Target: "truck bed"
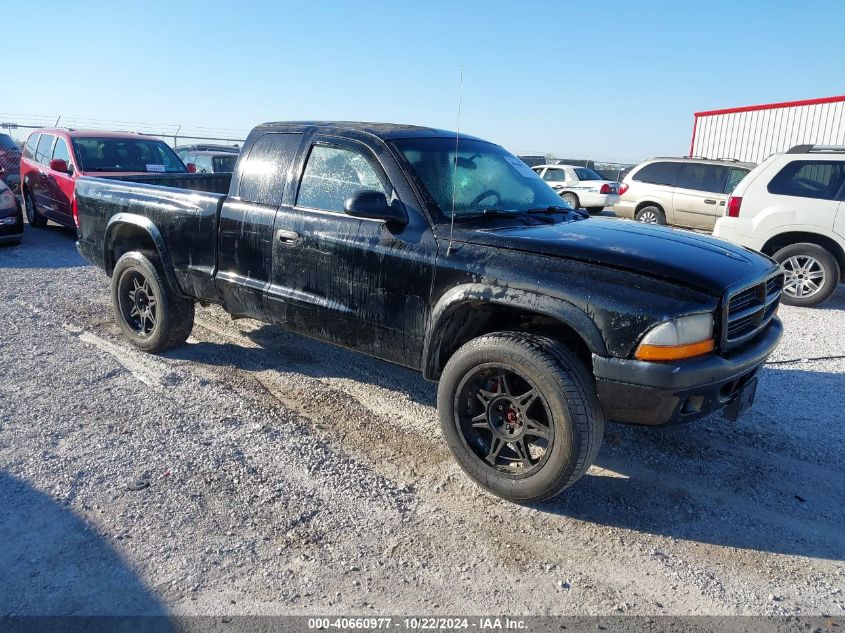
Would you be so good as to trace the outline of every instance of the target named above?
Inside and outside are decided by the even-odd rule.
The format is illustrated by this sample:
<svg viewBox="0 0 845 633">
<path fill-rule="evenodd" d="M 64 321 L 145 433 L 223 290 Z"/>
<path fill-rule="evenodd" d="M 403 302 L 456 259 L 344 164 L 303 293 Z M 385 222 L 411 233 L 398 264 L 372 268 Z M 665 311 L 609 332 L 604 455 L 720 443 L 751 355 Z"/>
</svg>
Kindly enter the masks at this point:
<svg viewBox="0 0 845 633">
<path fill-rule="evenodd" d="M 110 273 L 119 257 L 125 252 L 138 248 L 139 234 L 150 235 L 161 255 L 169 281 L 185 294 L 201 299 L 215 300 L 217 295 L 214 282 L 217 258 L 217 231 L 220 209 L 228 191 L 231 174 L 145 174 L 145 175 L 97 178 L 83 177 L 76 182 L 76 201 L 79 219 L 78 248 L 83 257 Z"/>
</svg>

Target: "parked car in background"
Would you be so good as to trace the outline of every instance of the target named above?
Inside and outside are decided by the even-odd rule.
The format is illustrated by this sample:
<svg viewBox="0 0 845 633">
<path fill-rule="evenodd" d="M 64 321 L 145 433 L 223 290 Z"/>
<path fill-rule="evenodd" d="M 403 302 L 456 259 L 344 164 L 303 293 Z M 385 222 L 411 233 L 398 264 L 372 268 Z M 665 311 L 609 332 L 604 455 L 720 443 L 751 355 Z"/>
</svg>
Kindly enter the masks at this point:
<svg viewBox="0 0 845 633">
<path fill-rule="evenodd" d="M 14 193 L 20 192 L 20 165 L 21 151 L 18 145 L 11 136 L 4 134 L 0 134 L 0 180 L 4 181 Z"/>
<path fill-rule="evenodd" d="M 194 173 L 233 173 L 238 157 L 238 153 L 213 151 L 193 151 L 185 154 L 183 161 L 186 165 L 189 172 Z"/>
<path fill-rule="evenodd" d="M 75 227 L 75 181 L 82 176 L 112 176 L 149 173 L 154 174 L 187 173 L 187 168 L 168 145 L 158 138 L 123 132 L 85 131 L 50 128 L 34 131 L 25 143 L 20 164 L 21 189 L 28 221 L 34 227 L 44 226 L 49 219 L 68 227 Z"/>
<path fill-rule="evenodd" d="M 23 229 L 23 216 L 21 206 L 17 197 L 4 182 L 0 179 L 0 244 L 16 244 L 21 240 Z"/>
<path fill-rule="evenodd" d="M 236 145 L 233 146 L 220 144 L 194 144 L 192 145 L 180 146 L 174 149 L 176 153 L 183 162 L 187 163 L 186 155 L 191 152 L 207 152 L 205 151 L 222 152 L 236 154 L 240 154 L 240 147 Z"/>
<path fill-rule="evenodd" d="M 822 147 L 802 145 L 770 157 L 740 182 L 729 199 L 724 216 L 717 221 L 713 235 L 770 255 L 780 263 L 785 273 L 783 302 L 791 305 L 812 306 L 825 301 L 845 279 L 845 158 L 845 147 Z"/>
<path fill-rule="evenodd" d="M 567 165 L 540 165 L 531 168 L 555 189 L 568 204 L 574 208 L 585 208 L 591 213 L 600 213 L 604 207 L 614 205 L 619 199 L 619 184 L 614 181 L 607 180 L 591 168 Z"/>
<path fill-rule="evenodd" d="M 730 160 L 714 160 L 694 158 L 655 158 L 642 163 L 630 171 L 621 184 L 619 201 L 612 207 L 617 216 L 654 224 L 666 224 L 712 231 L 717 218 L 721 216 L 726 204 L 728 196 L 742 179 L 756 165 Z"/>
</svg>

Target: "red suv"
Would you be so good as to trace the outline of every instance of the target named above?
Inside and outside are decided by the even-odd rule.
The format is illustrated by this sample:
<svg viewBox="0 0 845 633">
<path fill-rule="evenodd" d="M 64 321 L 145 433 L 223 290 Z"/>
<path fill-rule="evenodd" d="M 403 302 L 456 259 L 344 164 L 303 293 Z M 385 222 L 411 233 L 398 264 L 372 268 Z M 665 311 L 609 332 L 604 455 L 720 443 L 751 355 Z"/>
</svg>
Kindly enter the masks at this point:
<svg viewBox="0 0 845 633">
<path fill-rule="evenodd" d="M 45 226 L 48 219 L 64 226 L 75 227 L 77 223 L 74 195 L 75 180 L 82 176 L 114 176 L 150 173 L 187 173 L 186 167 L 166 143 L 156 138 L 132 133 L 54 129 L 40 129 L 32 133 L 25 144 L 20 162 L 21 186 L 28 222 L 35 227 Z"/>
</svg>

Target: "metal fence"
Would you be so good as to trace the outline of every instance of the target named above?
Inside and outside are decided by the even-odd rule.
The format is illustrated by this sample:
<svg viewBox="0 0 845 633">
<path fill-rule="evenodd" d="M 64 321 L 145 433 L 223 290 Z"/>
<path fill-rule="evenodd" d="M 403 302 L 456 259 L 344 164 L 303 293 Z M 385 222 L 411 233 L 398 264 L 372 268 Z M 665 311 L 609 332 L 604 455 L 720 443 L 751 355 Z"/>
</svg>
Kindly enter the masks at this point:
<svg viewBox="0 0 845 633">
<path fill-rule="evenodd" d="M 209 128 L 176 124 L 161 124 L 78 118 L 72 117 L 37 115 L 24 115 L 0 112 L 0 133 L 8 134 L 19 144 L 23 144 L 34 129 L 45 127 L 58 127 L 62 128 L 133 132 L 159 138 L 163 140 L 173 147 L 204 143 L 240 146 L 248 135 L 248 130 Z"/>
<path fill-rule="evenodd" d="M 564 158 L 558 158 L 550 154 L 518 154 L 518 157 L 527 164 L 532 167 L 545 164 L 554 165 L 569 165 L 581 167 L 586 167 L 594 170 L 609 180 L 621 181 L 624 176 L 635 164 L 631 163 L 621 163 L 590 159 Z"/>
</svg>

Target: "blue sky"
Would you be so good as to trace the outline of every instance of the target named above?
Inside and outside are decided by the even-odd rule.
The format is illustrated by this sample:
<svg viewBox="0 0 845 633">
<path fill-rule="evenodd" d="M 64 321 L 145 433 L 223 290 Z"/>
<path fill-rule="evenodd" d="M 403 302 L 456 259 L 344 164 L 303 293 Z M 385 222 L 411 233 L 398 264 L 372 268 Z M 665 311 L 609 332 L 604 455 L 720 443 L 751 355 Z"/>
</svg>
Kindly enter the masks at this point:
<svg viewBox="0 0 845 633">
<path fill-rule="evenodd" d="M 459 66 L 464 65 L 463 131 L 497 141 L 513 151 L 552 152 L 558 155 L 628 161 L 688 151 L 694 111 L 743 105 L 845 94 L 845 1 L 825 1 L 589 2 L 366 2 L 216 2 L 51 2 L 5 2 L 1 12 L 8 83 L 0 84 L 0 112 L 247 129 L 262 121 L 317 118 L 405 122 L 455 129 Z M 20 51 L 20 60 L 11 60 L 7 51 Z"/>
</svg>

